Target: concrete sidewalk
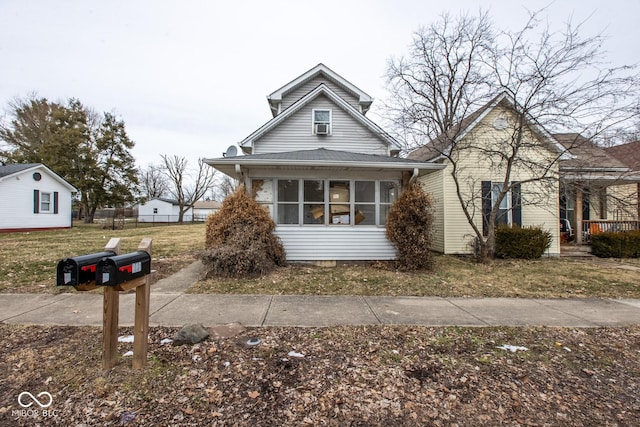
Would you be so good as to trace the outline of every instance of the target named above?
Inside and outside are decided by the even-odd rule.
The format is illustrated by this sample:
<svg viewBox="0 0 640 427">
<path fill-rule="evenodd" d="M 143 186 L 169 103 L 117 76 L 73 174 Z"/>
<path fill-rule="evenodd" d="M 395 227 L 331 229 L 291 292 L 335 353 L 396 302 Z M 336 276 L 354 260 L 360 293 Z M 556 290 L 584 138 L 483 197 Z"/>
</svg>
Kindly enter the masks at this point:
<svg viewBox="0 0 640 427">
<path fill-rule="evenodd" d="M 447 298 L 431 297 L 297 296 L 271 295 L 235 295 L 183 294 L 185 290 L 196 280 L 201 269 L 200 263 L 195 263 L 180 272 L 153 285 L 151 293 L 150 326 L 182 326 L 188 323 L 201 323 L 207 326 L 236 322 L 249 326 L 298 326 L 373 325 L 478 326 L 502 325 L 507 326 L 542 326 L 587 327 L 640 325 L 640 300 L 580 299 Z M 0 294 L 0 321 L 15 324 L 87 325 L 102 326 L 103 303 L 102 295 L 85 293 L 54 294 Z M 119 325 L 133 326 L 135 293 L 120 295 Z"/>
</svg>

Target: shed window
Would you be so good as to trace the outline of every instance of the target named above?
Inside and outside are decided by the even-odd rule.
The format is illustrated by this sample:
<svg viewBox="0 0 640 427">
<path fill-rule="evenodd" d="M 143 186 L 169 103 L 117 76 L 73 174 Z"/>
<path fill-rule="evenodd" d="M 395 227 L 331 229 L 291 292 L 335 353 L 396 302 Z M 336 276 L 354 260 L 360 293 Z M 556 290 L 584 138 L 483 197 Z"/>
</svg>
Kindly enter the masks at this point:
<svg viewBox="0 0 640 427">
<path fill-rule="evenodd" d="M 41 192 L 40 195 L 40 212 L 51 212 L 51 193 Z"/>
</svg>

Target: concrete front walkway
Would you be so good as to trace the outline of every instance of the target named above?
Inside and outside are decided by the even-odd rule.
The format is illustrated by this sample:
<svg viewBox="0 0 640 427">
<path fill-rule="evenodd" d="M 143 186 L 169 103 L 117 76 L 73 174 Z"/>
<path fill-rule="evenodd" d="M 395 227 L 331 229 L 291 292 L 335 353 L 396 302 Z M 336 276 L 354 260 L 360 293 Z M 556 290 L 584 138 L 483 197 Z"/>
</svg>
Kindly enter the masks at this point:
<svg viewBox="0 0 640 427">
<path fill-rule="evenodd" d="M 195 281 L 201 268 L 198 262 L 175 274 L 152 285 L 150 326 L 182 326 L 188 323 L 201 323 L 206 326 L 237 322 L 250 326 L 298 326 L 373 325 L 478 326 L 502 325 L 507 326 L 543 326 L 587 327 L 640 325 L 640 300 L 584 299 L 538 299 L 403 297 L 317 296 L 184 294 L 185 290 Z M 0 294 L 0 321 L 14 324 L 89 325 L 102 326 L 102 295 L 85 293 L 65 293 L 56 295 L 46 294 Z M 133 326 L 135 294 L 120 295 L 120 326 Z"/>
</svg>

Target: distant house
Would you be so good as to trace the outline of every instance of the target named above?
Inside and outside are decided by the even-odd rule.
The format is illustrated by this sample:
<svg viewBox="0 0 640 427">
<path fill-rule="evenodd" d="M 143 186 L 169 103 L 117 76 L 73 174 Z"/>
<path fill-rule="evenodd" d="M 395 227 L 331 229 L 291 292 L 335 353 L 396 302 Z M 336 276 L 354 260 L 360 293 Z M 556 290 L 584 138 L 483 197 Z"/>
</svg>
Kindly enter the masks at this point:
<svg viewBox="0 0 640 427">
<path fill-rule="evenodd" d="M 208 164 L 243 183 L 248 190 L 256 194 L 256 200 L 269 210 L 276 224 L 275 232 L 282 240 L 289 261 L 393 260 L 397 253 L 385 236 L 387 213 L 405 185 L 421 176 L 442 169 L 442 165 L 397 157 L 401 148 L 394 139 L 365 115 L 374 101 L 369 95 L 323 64 L 319 64 L 267 96 L 272 118 L 238 144 L 245 155 L 205 160 Z"/>
<path fill-rule="evenodd" d="M 214 201 L 196 201 L 193 206 L 193 217 L 195 221 L 206 221 L 209 215 L 216 213 L 220 208 L 220 202 Z"/>
<path fill-rule="evenodd" d="M 29 231 L 68 228 L 72 227 L 72 195 L 78 190 L 47 167 L 39 162 L 30 164 L 18 164 L 0 165 L 0 228 L 0 232 Z"/>
<path fill-rule="evenodd" d="M 175 200 L 160 198 L 153 198 L 143 204 L 139 204 L 137 207 L 138 211 L 138 221 L 151 223 L 160 222 L 167 223 L 174 222 L 178 222 L 179 218 L 179 203 Z M 190 206 L 184 214 L 183 221 L 185 222 L 189 222 L 193 220 L 193 210 Z"/>
</svg>

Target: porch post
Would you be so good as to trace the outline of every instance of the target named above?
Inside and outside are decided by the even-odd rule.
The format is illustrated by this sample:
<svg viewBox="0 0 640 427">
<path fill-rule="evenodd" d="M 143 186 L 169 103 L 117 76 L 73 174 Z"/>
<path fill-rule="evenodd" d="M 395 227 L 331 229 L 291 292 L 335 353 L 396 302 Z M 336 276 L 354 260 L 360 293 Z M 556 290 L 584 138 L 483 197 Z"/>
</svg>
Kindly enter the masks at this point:
<svg viewBox="0 0 640 427">
<path fill-rule="evenodd" d="M 583 243 L 583 230 L 582 226 L 583 216 L 583 189 L 581 183 L 575 183 L 575 192 L 576 196 L 574 213 L 575 215 L 576 230 L 575 233 L 575 242 L 579 245 Z"/>
</svg>

